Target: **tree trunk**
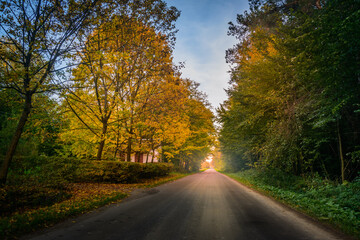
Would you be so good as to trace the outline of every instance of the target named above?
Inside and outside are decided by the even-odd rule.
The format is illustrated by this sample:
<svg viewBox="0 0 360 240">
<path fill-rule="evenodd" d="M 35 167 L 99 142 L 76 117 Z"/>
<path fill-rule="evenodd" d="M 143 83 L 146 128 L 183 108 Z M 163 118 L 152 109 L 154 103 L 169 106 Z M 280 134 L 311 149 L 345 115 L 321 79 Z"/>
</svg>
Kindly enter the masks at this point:
<svg viewBox="0 0 360 240">
<path fill-rule="evenodd" d="M 124 161 L 124 163 L 126 159 L 125 158 L 125 152 L 121 150 L 119 151 L 120 153 L 120 161 Z"/>
<path fill-rule="evenodd" d="M 127 153 L 127 160 L 125 161 L 130 162 L 131 162 L 131 155 L 132 145 L 131 147 L 132 143 L 132 139 L 131 136 L 128 140 Z"/>
<path fill-rule="evenodd" d="M 189 171 L 189 162 L 185 160 L 184 163 L 184 167 L 186 171 Z"/>
<path fill-rule="evenodd" d="M 114 154 L 114 159 L 117 160 L 117 156 L 119 151 L 119 137 L 117 134 L 116 138 L 116 142 Z"/>
<path fill-rule="evenodd" d="M 105 143 L 105 139 L 104 139 L 100 141 L 97 154 L 97 160 L 101 160 L 102 156 L 102 154 L 104 147 Z"/>
<path fill-rule="evenodd" d="M 338 136 L 339 150 L 339 154 L 341 165 L 341 178 L 343 184 L 345 180 L 345 167 L 343 155 L 342 142 L 340 133 L 339 122 L 337 122 L 337 130 Z"/>
<path fill-rule="evenodd" d="M 137 162 L 142 163 L 142 159 L 143 161 L 142 157 L 142 153 L 141 149 L 142 145 L 142 138 L 140 138 L 139 145 L 139 149 L 141 150 L 137 152 Z"/>
<path fill-rule="evenodd" d="M 102 131 L 101 140 L 99 144 L 97 155 L 97 160 L 101 160 L 102 156 L 102 154 L 105 144 L 105 138 L 107 131 L 108 123 L 107 125 L 107 120 L 104 120 L 103 122 L 103 126 Z"/>
<path fill-rule="evenodd" d="M 153 163 L 154 162 L 155 154 L 155 149 L 153 147 L 152 151 L 153 153 L 151 162 Z M 158 160 L 158 162 L 159 162 L 159 161 Z"/>
<path fill-rule="evenodd" d="M 26 98 L 22 114 L 20 118 L 15 132 L 12 139 L 4 160 L 1 167 L 0 174 L 0 185 L 5 185 L 6 183 L 7 176 L 9 167 L 13 157 L 19 141 L 28 118 L 31 108 L 31 94 L 30 96 L 26 96 Z"/>
</svg>

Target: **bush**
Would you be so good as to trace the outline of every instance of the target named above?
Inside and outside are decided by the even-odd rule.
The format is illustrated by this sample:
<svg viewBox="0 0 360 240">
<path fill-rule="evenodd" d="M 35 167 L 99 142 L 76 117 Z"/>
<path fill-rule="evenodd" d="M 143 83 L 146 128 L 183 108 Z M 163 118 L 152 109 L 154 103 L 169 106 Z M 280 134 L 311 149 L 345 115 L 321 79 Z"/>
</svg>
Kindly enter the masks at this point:
<svg viewBox="0 0 360 240">
<path fill-rule="evenodd" d="M 15 157 L 12 162 L 10 168 L 8 179 L 8 185 L 17 185 L 26 184 L 30 181 L 33 185 L 37 183 L 42 185 L 46 185 L 50 187 L 61 188 L 69 181 L 72 181 L 76 173 L 77 169 L 81 166 L 82 160 L 71 158 L 49 157 L 41 156 L 36 157 Z"/>
<path fill-rule="evenodd" d="M 11 169 L 9 175 L 9 181 L 12 183 L 17 185 L 23 183 L 30 181 L 29 180 L 57 187 L 61 187 L 63 183 L 72 182 L 96 182 L 119 183 L 133 183 L 141 181 L 143 179 L 147 179 L 160 177 L 168 175 L 173 170 L 173 165 L 168 163 L 138 163 L 130 162 L 108 161 L 103 161 L 87 160 L 72 158 L 50 157 L 40 157 L 19 157 L 15 158 L 11 165 Z"/>
<path fill-rule="evenodd" d="M 125 162 L 103 161 L 91 161 L 78 169 L 75 179 L 76 181 L 89 182 L 100 182 L 123 183 L 132 183 L 140 181 L 143 179 L 155 178 L 160 177 L 167 175 L 171 172 L 173 166 L 171 164 L 163 163 L 149 163 L 145 164 L 141 163 Z"/>
</svg>

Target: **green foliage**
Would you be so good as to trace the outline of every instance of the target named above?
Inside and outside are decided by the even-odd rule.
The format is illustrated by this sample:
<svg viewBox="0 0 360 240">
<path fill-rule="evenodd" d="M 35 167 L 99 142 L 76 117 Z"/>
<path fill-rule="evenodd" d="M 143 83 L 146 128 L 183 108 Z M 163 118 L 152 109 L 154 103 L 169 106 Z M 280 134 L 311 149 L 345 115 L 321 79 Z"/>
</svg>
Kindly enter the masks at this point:
<svg viewBox="0 0 360 240">
<path fill-rule="evenodd" d="M 84 182 L 100 182 L 123 183 L 133 183 L 138 182 L 144 179 L 148 179 L 153 178 L 167 176 L 171 171 L 174 165 L 166 163 L 148 163 L 146 164 L 130 162 L 99 161 L 91 161 L 90 164 L 86 163 L 77 169 L 74 179 L 75 181 Z"/>
<path fill-rule="evenodd" d="M 250 169 L 252 170 L 243 171 L 227 175 L 247 185 L 264 192 L 275 198 L 284 202 L 319 219 L 333 224 L 347 233 L 360 237 L 360 178 L 355 179 L 352 183 L 340 184 L 323 179 L 317 175 L 310 175 L 305 177 L 301 177 L 289 174 L 276 169 L 270 170 L 262 170 Z"/>
<path fill-rule="evenodd" d="M 59 153 L 94 157 L 93 144 L 98 145 L 97 160 L 102 159 L 103 150 L 110 153 L 103 158 L 110 159 L 124 149 L 124 132 L 130 124 L 130 146 L 133 135 L 139 135 L 133 128 L 133 117 L 138 118 L 142 109 L 149 115 L 148 105 L 164 93 L 161 86 L 168 82 L 175 84 L 175 67 L 172 62 L 172 47 L 175 41 L 174 35 L 177 31 L 174 23 L 181 13 L 174 7 L 169 7 L 163 0 L 138 1 L 134 0 L 126 1 L 64 1 L 57 3 L 50 1 L 24 1 L 20 3 L 13 0 L 0 2 L 0 23 L 3 30 L 0 34 L 0 103 L 6 100 L 9 88 L 14 96 L 10 105 L 18 105 L 13 110 L 8 106 L 0 107 L 0 133 L 4 138 L 0 140 L 0 155 L 5 155 L 0 174 L 1 185 L 6 183 L 8 169 L 16 150 L 19 155 L 42 155 L 53 156 Z M 44 96 L 48 102 L 60 90 L 75 93 L 70 101 L 66 95 L 66 103 L 77 102 L 75 114 L 82 124 L 71 124 L 61 128 L 63 115 L 69 122 L 68 109 L 61 116 L 54 114 L 51 107 L 38 112 L 33 111 L 45 103 Z M 64 148 L 58 144 L 59 130 L 77 137 L 74 142 L 64 140 Z M 107 134 L 108 129 L 117 132 L 110 137 Z M 72 52 L 75 43 L 81 51 Z M 91 80 L 82 85 L 78 83 L 87 78 Z M 85 88 L 85 95 L 96 95 L 96 97 L 82 97 Z M 29 126 L 29 118 L 33 117 L 33 126 Z M 96 137 L 83 130 L 87 127 Z M 104 147 L 105 143 L 113 143 L 108 149 Z M 53 104 L 56 113 L 58 105 L 54 100 Z M 56 101 L 65 100 L 56 95 Z M 148 136 L 140 135 L 136 139 L 142 139 Z M 94 88 L 89 87 L 89 82 L 95 84 Z M 65 152 L 68 148 L 78 150 Z M 121 115 L 115 112 L 123 109 Z M 80 134 L 73 134 L 80 129 Z M 87 144 L 79 144 L 87 140 Z M 101 14 L 97 12 L 100 6 Z M 131 118 L 131 124 L 126 121 Z M 28 151 L 23 151 L 18 145 Z M 129 157 L 134 151 L 129 151 Z M 137 148 L 136 151 L 145 151 Z"/>
<path fill-rule="evenodd" d="M 97 182 L 120 183 L 133 183 L 152 178 L 162 177 L 167 175 L 173 170 L 173 165 L 169 163 L 146 163 L 148 164 L 130 162 L 108 161 L 82 160 L 84 159 L 56 157 L 19 157 L 15 158 L 11 167 L 9 184 L 16 184 L 29 182 L 44 184 L 50 186 L 54 185 L 57 186 L 71 182 Z"/>
<path fill-rule="evenodd" d="M 189 80 L 187 80 L 188 88 L 190 96 L 186 103 L 186 111 L 185 113 L 189 120 L 188 126 L 190 133 L 182 145 L 176 148 L 175 154 L 165 160 L 175 163 L 176 171 L 183 172 L 194 172 L 199 171 L 201 164 L 211 152 L 211 148 L 214 144 L 215 138 L 215 128 L 213 123 L 214 115 L 210 109 L 210 105 L 207 101 L 207 96 L 202 92 L 198 90 L 199 84 Z"/>
<path fill-rule="evenodd" d="M 62 149 L 58 141 L 58 135 L 61 125 L 63 125 L 63 121 L 57 107 L 58 107 L 57 103 L 46 95 L 42 94 L 38 94 L 36 97 L 36 101 L 33 105 L 32 113 L 30 114 L 27 125 L 26 125 L 15 154 L 18 155 L 34 156 L 41 155 L 52 156 L 56 154 L 56 151 Z M 5 155 L 6 151 L 10 144 L 11 138 L 15 131 L 18 118 L 21 114 L 21 108 L 23 104 L 23 100 L 17 96 L 13 90 L 4 89 L 6 90 L 0 90 L 0 155 Z"/>
<path fill-rule="evenodd" d="M 249 1 L 251 11 L 238 16 L 236 24 L 230 23 L 229 33 L 240 40 L 239 44 L 227 51 L 227 61 L 232 64 L 231 77 L 231 86 L 227 91 L 230 98 L 218 109 L 219 119 L 222 125 L 219 138 L 221 150 L 228 169 L 240 170 L 249 166 L 278 168 L 284 171 L 298 175 L 318 172 L 323 176 L 333 179 L 345 178 L 341 181 L 355 179 L 360 169 L 360 163 L 357 153 L 360 141 L 359 128 L 360 115 L 357 111 L 360 102 L 359 63 L 360 44 L 359 39 L 359 2 L 354 0 L 348 1 L 331 0 L 322 2 L 320 6 L 307 1 L 284 2 L 285 1 Z"/>
<path fill-rule="evenodd" d="M 60 187 L 70 181 L 72 181 L 78 169 L 83 161 L 78 159 L 54 157 L 38 156 L 31 156 L 27 157 L 15 157 L 10 167 L 8 185 L 31 184 L 37 184 L 51 186 L 56 187 Z"/>
</svg>

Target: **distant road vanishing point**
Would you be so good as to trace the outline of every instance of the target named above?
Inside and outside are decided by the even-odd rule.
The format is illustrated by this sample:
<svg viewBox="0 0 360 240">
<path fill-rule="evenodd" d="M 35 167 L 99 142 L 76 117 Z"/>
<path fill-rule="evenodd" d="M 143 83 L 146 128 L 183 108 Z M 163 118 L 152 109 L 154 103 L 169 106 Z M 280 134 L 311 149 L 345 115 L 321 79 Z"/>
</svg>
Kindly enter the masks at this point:
<svg viewBox="0 0 360 240">
<path fill-rule="evenodd" d="M 194 239 L 205 240 L 219 239 L 230 240 L 326 240 L 342 239 L 340 237 L 318 225 L 313 221 L 252 190 L 213 170 L 210 169 L 204 172 L 188 176 L 180 180 L 151 189 L 143 190 L 138 190 L 126 201 L 65 222 L 36 235 L 27 236 L 26 239 L 43 240 L 55 239 L 68 240 L 160 240 Z"/>
</svg>

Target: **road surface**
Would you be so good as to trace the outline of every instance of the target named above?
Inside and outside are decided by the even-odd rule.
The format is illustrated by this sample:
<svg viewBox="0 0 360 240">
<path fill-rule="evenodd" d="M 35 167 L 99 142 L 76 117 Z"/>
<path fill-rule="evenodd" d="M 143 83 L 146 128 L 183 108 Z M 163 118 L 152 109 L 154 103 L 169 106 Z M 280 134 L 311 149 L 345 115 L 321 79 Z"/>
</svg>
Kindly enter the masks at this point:
<svg viewBox="0 0 360 240">
<path fill-rule="evenodd" d="M 53 239 L 70 240 L 92 239 L 97 240 L 173 240 L 179 239 L 210 240 L 214 239 L 235 240 L 316 240 L 325 240 L 342 239 L 318 226 L 314 222 L 258 193 L 213 170 L 207 171 L 189 176 L 174 182 L 163 185 L 152 189 L 140 190 L 127 200 L 123 202 L 66 222 L 47 230 L 41 234 L 26 237 L 26 239 L 47 240 Z"/>
</svg>

